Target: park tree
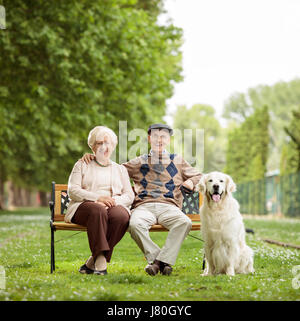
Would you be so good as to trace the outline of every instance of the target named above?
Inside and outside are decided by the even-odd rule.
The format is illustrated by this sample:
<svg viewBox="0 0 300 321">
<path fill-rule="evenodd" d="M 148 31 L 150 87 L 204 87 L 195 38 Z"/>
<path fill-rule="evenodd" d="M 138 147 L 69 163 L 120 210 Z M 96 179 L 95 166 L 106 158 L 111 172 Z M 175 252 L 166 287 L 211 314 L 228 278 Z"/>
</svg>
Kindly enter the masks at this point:
<svg viewBox="0 0 300 321">
<path fill-rule="evenodd" d="M 281 199 L 283 199 L 281 210 L 284 214 L 292 217 L 297 216 L 300 212 L 299 192 L 300 180 L 300 113 L 299 109 L 293 111 L 293 117 L 289 125 L 284 128 L 287 135 L 286 143 L 282 150 L 280 164 L 280 174 L 282 175 L 280 179 L 281 195 Z"/>
<path fill-rule="evenodd" d="M 269 125 L 269 118 L 268 107 L 264 106 L 263 108 L 257 110 L 250 116 L 238 127 L 234 129 L 229 133 L 228 140 L 228 144 L 226 154 L 226 166 L 225 171 L 238 183 L 240 183 L 264 178 L 267 168 L 266 166 L 268 157 L 269 135 L 268 127 Z"/>
<path fill-rule="evenodd" d="M 155 1 L 152 6 L 141 0 L 81 1 L 57 1 L 3 0 L 1 4 L 6 8 L 6 30 L 0 30 L 0 126 L 0 193 L 3 192 L 3 183 L 9 179 L 21 186 L 38 189 L 42 191 L 48 190 L 51 180 L 65 182 L 74 163 L 87 149 L 86 141 L 89 130 L 96 125 L 107 125 L 118 133 L 118 120 L 127 120 L 129 130 L 136 127 L 146 128 L 149 123 L 161 121 L 166 109 L 165 101 L 172 95 L 174 82 L 181 80 L 181 30 L 171 24 L 163 26 L 157 24 L 157 16 L 161 9 L 161 1 Z"/>
<path fill-rule="evenodd" d="M 192 129 L 192 146 L 191 151 L 193 155 L 189 156 L 196 156 L 196 148 L 200 149 L 202 148 L 204 152 L 203 155 L 198 155 L 204 159 L 199 159 L 198 161 L 203 172 L 209 172 L 215 170 L 221 171 L 225 164 L 225 157 L 226 135 L 225 130 L 221 126 L 215 115 L 215 111 L 212 106 L 200 104 L 196 104 L 189 108 L 185 106 L 178 106 L 176 111 L 173 116 L 173 125 L 175 129 L 179 129 L 183 133 L 185 129 Z M 179 135 L 173 138 L 175 139 L 174 145 L 178 148 L 179 151 L 185 151 L 184 140 Z M 196 141 L 196 129 L 203 130 L 203 141 Z M 189 155 L 183 155 L 188 161 Z M 196 143 L 200 145 L 196 147 Z"/>
<path fill-rule="evenodd" d="M 288 136 L 287 142 L 284 146 L 282 150 L 281 157 L 281 161 L 280 174 L 287 174 L 291 173 L 300 172 L 300 110 L 293 110 L 293 117 L 289 125 L 284 128 L 285 131 Z"/>
<path fill-rule="evenodd" d="M 247 213 L 252 213 L 263 214 L 266 212 L 265 205 L 266 190 L 264 177 L 267 170 L 267 165 L 269 141 L 269 118 L 268 107 L 265 106 L 260 109 L 256 109 L 254 113 L 246 118 L 239 127 L 234 128 L 229 134 L 228 139 L 228 144 L 226 154 L 226 166 L 224 171 L 230 175 L 238 185 L 236 197 L 241 205 L 241 209 Z"/>
<path fill-rule="evenodd" d="M 231 95 L 225 104 L 223 115 L 226 119 L 233 121 L 239 124 L 245 121 L 246 118 L 253 114 L 255 110 L 259 109 L 266 104 L 269 108 L 270 125 L 269 128 L 270 141 L 269 150 L 269 155 L 267 164 L 268 170 L 275 170 L 279 168 L 280 164 L 280 158 L 281 152 L 285 145 L 288 135 L 283 128 L 289 126 L 292 117 L 292 110 L 299 110 L 300 92 L 300 79 L 295 79 L 286 83 L 282 81 L 274 84 L 273 86 L 261 85 L 250 89 L 245 93 L 235 93 Z"/>
</svg>

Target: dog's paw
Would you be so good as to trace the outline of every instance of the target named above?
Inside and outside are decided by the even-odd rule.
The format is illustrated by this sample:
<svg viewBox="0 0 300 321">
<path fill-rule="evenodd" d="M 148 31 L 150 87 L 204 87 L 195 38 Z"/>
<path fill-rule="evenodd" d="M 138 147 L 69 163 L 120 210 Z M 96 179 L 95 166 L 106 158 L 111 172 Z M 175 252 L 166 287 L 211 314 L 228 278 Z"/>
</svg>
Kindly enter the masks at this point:
<svg viewBox="0 0 300 321">
<path fill-rule="evenodd" d="M 228 267 L 226 270 L 226 275 L 231 276 L 235 276 L 235 272 L 233 267 Z"/>
</svg>

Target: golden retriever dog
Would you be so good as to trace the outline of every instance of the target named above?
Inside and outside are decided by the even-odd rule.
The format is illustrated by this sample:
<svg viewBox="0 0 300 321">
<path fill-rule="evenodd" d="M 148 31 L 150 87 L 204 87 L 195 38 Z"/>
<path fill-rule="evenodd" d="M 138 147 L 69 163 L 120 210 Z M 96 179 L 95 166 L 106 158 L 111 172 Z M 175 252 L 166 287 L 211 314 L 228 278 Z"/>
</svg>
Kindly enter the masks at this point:
<svg viewBox="0 0 300 321">
<path fill-rule="evenodd" d="M 236 186 L 231 177 L 223 173 L 217 172 L 212 172 L 202 176 L 197 188 L 204 196 L 204 201 L 200 211 L 202 236 L 205 242 L 204 248 L 207 265 L 203 275 L 209 275 L 224 274 L 233 276 L 237 273 L 249 273 L 254 272 L 253 265 L 253 252 L 251 248 L 246 245 L 245 238 L 245 229 L 242 217 L 239 211 L 239 203 L 233 198 L 232 193 L 236 190 Z"/>
</svg>

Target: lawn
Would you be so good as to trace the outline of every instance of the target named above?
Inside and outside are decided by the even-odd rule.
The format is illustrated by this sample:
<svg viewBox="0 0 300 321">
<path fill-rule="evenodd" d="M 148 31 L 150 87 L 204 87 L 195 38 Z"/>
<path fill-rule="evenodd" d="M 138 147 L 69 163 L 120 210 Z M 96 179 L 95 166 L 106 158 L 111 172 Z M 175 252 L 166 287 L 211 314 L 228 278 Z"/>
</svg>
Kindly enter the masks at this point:
<svg viewBox="0 0 300 321">
<path fill-rule="evenodd" d="M 125 236 L 115 249 L 112 261 L 109 265 L 108 276 L 84 275 L 78 274 L 78 269 L 89 255 L 89 248 L 86 233 L 80 233 L 71 237 L 75 232 L 57 231 L 55 235 L 56 239 L 56 271 L 50 275 L 50 242 L 49 211 L 46 207 L 40 209 L 21 209 L 14 212 L 0 212 L 0 266 L 4 267 L 6 274 L 5 288 L 0 291 L 0 300 L 26 300 L 30 301 L 51 300 L 85 300 L 160 301 L 247 300 L 259 300 L 294 301 L 300 299 L 300 288 L 296 289 L 300 275 L 300 268 L 296 276 L 292 271 L 294 267 L 300 265 L 299 250 L 281 247 L 263 242 L 260 238 L 269 238 L 289 243 L 300 244 L 300 220 L 294 219 L 273 220 L 261 218 L 245 218 L 245 226 L 254 229 L 255 235 L 247 234 L 247 243 L 255 251 L 255 273 L 247 275 L 202 277 L 203 242 L 188 236 L 184 242 L 172 274 L 170 277 L 159 275 L 152 277 L 143 272 L 146 262 L 142 254 L 127 232 Z M 166 236 L 164 232 L 151 234 L 154 240 L 162 245 Z M 200 232 L 190 232 L 197 237 L 201 237 Z"/>
</svg>

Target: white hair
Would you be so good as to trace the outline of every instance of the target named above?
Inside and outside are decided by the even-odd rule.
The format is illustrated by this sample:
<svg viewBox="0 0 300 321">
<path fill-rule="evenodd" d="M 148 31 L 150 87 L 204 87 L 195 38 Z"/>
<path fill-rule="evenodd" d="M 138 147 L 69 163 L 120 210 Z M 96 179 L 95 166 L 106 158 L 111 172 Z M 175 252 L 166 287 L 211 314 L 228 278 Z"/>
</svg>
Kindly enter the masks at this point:
<svg viewBox="0 0 300 321">
<path fill-rule="evenodd" d="M 88 136 L 88 146 L 92 149 L 96 141 L 103 137 L 108 136 L 112 142 L 113 148 L 115 148 L 118 142 L 118 139 L 114 131 L 107 127 L 103 126 L 95 126 L 90 132 Z"/>
</svg>

